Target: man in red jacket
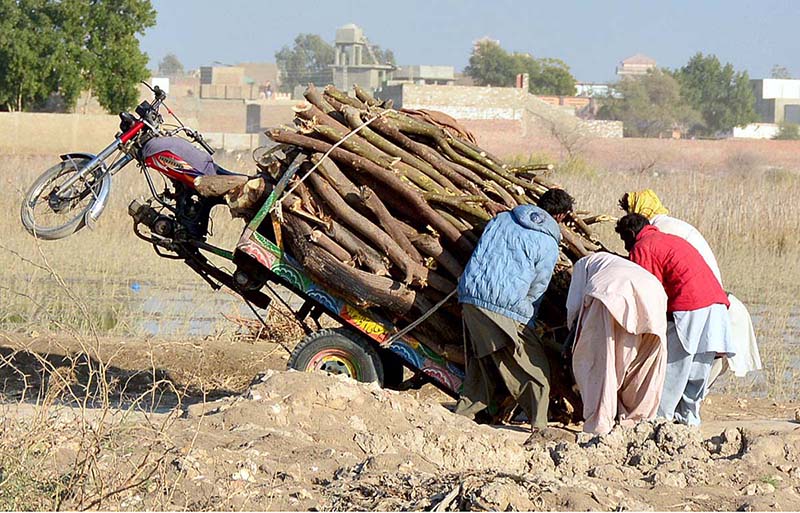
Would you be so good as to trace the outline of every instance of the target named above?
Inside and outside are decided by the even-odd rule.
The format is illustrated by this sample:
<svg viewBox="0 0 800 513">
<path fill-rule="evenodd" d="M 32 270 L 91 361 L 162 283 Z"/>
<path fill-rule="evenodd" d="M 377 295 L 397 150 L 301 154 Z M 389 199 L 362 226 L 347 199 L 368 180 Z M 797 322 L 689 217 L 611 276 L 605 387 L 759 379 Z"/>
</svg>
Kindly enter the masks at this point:
<svg viewBox="0 0 800 513">
<path fill-rule="evenodd" d="M 648 222 L 647 218 L 639 214 L 628 214 L 618 221 L 616 229 L 630 254 L 629 258 L 650 272 L 661 281 L 667 294 L 667 368 L 659 415 L 685 424 L 696 425 L 700 423 L 700 403 L 705 394 L 712 365 L 717 353 L 731 355 L 736 351 L 730 339 L 730 322 L 727 309 L 729 305 L 727 296 L 713 272 L 701 255 L 690 243 L 679 237 L 663 233 Z"/>
</svg>

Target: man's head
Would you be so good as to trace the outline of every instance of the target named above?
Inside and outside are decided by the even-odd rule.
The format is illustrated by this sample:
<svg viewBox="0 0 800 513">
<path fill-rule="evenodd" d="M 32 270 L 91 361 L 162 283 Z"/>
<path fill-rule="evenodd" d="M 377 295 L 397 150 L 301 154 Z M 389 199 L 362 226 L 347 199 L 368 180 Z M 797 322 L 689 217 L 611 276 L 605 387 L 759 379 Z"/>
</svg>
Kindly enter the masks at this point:
<svg viewBox="0 0 800 513">
<path fill-rule="evenodd" d="M 566 216 L 573 208 L 574 200 L 567 192 L 562 189 L 558 189 L 554 188 L 547 191 L 541 196 L 537 203 L 538 207 L 546 211 L 558 222 L 562 222 Z"/>
<path fill-rule="evenodd" d="M 630 252 L 633 248 L 635 244 L 637 236 L 642 229 L 650 224 L 647 218 L 641 214 L 631 213 L 622 217 L 616 224 L 615 230 L 619 235 L 625 245 L 625 249 Z"/>
<path fill-rule="evenodd" d="M 644 216 L 649 219 L 656 215 L 669 213 L 669 211 L 665 208 L 656 194 L 652 189 L 645 189 L 643 190 L 626 193 L 619 199 L 619 207 L 627 213 L 636 213 Z"/>
</svg>

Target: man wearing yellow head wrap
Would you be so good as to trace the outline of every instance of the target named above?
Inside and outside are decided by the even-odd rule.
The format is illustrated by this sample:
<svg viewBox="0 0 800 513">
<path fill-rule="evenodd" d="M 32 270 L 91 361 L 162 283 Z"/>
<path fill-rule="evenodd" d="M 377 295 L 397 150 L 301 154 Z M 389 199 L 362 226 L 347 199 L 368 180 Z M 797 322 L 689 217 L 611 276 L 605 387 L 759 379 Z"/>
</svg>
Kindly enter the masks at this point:
<svg viewBox="0 0 800 513">
<path fill-rule="evenodd" d="M 627 213 L 637 213 L 647 217 L 651 225 L 656 226 L 661 232 L 681 237 L 697 249 L 722 286 L 721 275 L 717 261 L 708 243 L 697 229 L 689 223 L 668 215 L 669 211 L 665 208 L 652 188 L 639 191 L 627 192 L 619 201 L 620 207 Z M 745 376 L 749 371 L 760 370 L 762 366 L 750 316 L 745 307 L 733 294 L 727 294 L 731 305 L 729 313 L 733 329 L 732 338 L 737 350 L 736 355 L 730 358 L 719 358 L 714 363 L 708 383 L 713 383 L 715 379 L 729 368 L 739 377 Z"/>
<path fill-rule="evenodd" d="M 655 192 L 651 189 L 643 189 L 645 190 L 627 193 L 627 207 L 624 209 L 629 213 L 638 213 L 650 219 L 657 215 L 667 215 L 669 212 L 662 204 Z"/>
<path fill-rule="evenodd" d="M 656 193 L 651 189 L 645 189 L 640 191 L 628 192 L 619 201 L 620 207 L 627 213 L 634 213 L 642 215 L 649 219 L 650 224 L 657 227 L 661 232 L 678 236 L 684 239 L 697 249 L 718 280 L 722 285 L 721 274 L 715 257 L 707 242 L 697 229 L 688 223 L 668 215 L 669 211 L 664 207 Z"/>
</svg>

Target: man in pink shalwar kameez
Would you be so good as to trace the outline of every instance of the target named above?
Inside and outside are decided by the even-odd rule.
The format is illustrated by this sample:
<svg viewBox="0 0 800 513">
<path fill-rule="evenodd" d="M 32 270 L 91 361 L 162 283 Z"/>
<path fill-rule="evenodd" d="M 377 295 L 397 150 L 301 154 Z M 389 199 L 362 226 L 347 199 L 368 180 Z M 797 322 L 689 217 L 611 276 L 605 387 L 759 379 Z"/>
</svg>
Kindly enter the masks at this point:
<svg viewBox="0 0 800 513">
<path fill-rule="evenodd" d="M 608 433 L 618 418 L 623 425 L 655 418 L 661 398 L 666 366 L 667 296 L 659 280 L 642 267 L 619 256 L 607 253 L 598 253 L 583 258 L 575 263 L 567 301 L 568 328 L 577 324 L 572 363 L 573 372 L 583 400 L 584 432 Z"/>
</svg>

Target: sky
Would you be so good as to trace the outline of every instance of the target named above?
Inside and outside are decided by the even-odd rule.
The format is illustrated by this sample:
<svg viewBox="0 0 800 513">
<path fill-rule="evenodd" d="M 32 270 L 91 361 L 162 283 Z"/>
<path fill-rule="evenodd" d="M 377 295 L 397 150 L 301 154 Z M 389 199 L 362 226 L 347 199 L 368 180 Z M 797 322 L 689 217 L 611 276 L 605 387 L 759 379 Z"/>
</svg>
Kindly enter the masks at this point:
<svg viewBox="0 0 800 513">
<path fill-rule="evenodd" d="M 747 70 L 752 78 L 767 78 L 774 64 L 785 66 L 795 78 L 800 77 L 800 1 L 796 0 L 606 0 L 602 1 L 444 0 L 319 0 L 315 1 L 231 0 L 150 0 L 158 13 L 157 24 L 140 37 L 142 49 L 149 54 L 153 69 L 165 54 L 174 53 L 188 70 L 217 62 L 228 64 L 256 61 L 275 62 L 274 54 L 301 33 L 318 34 L 333 44 L 336 28 L 351 22 L 361 26 L 371 43 L 393 50 L 398 64 L 454 65 L 458 72 L 467 65 L 473 42 L 485 36 L 498 40 L 505 50 L 529 53 L 536 57 L 562 58 L 569 66 L 579 82 L 612 82 L 618 61 L 639 52 L 654 58 L 660 66 L 674 68 L 684 65 L 695 52 L 712 53 L 739 70 Z"/>
</svg>

